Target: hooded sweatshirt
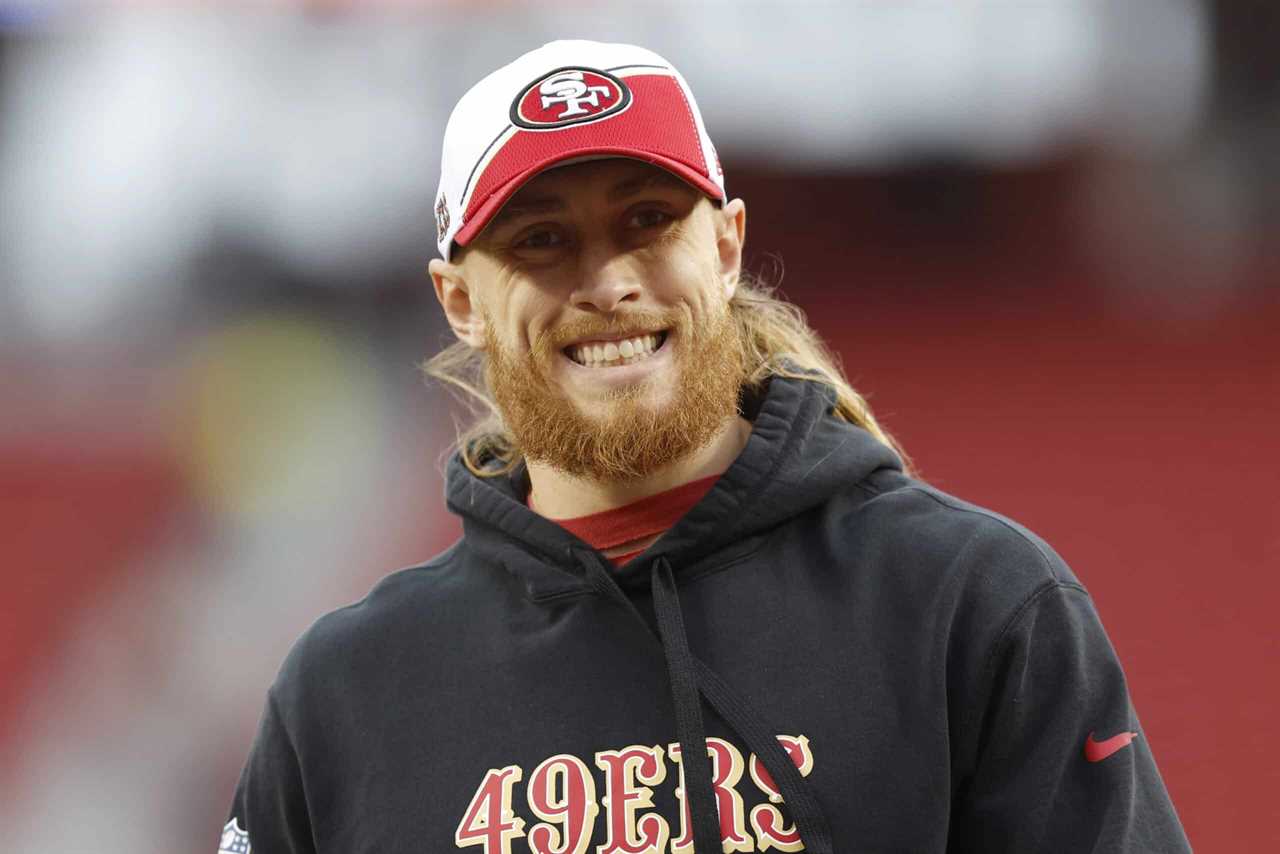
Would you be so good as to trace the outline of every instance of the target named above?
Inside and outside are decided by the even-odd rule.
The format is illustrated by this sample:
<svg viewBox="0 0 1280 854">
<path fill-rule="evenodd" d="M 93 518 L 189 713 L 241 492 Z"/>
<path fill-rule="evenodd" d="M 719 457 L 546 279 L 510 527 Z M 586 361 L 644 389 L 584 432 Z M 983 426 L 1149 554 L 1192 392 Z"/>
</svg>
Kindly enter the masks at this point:
<svg viewBox="0 0 1280 854">
<path fill-rule="evenodd" d="M 834 391 L 822 382 L 778 376 L 740 402 L 754 428 L 742 452 L 697 504 L 645 551 L 619 568 L 564 528 L 528 509 L 528 473 L 478 478 L 454 456 L 447 469 L 446 504 L 463 519 L 463 537 L 433 561 L 386 576 L 362 601 L 320 618 L 295 644 L 270 688 L 260 726 L 237 788 L 220 850 L 240 854 L 420 854 L 470 849 L 487 854 L 730 851 L 903 852 L 1190 852 L 1132 702 L 1119 661 L 1085 587 L 1048 545 L 1018 524 L 905 476 L 896 455 L 864 430 L 833 416 Z"/>
</svg>

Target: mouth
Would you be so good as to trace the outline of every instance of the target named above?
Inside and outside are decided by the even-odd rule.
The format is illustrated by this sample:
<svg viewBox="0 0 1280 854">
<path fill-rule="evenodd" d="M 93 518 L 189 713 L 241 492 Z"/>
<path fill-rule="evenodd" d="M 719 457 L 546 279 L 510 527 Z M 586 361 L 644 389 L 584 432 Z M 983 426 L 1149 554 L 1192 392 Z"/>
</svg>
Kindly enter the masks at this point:
<svg viewBox="0 0 1280 854">
<path fill-rule="evenodd" d="M 613 339 L 593 339 L 569 345 L 562 350 L 565 356 L 578 365 L 591 369 L 616 367 L 634 364 L 649 358 L 662 348 L 668 337 L 670 330 L 661 330 L 653 332 Z"/>
</svg>

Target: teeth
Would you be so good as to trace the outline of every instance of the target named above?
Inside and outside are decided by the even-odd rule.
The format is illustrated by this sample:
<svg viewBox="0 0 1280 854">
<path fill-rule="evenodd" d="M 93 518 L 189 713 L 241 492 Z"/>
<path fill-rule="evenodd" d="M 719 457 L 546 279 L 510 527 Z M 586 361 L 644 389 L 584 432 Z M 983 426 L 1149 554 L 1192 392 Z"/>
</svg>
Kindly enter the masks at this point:
<svg viewBox="0 0 1280 854">
<path fill-rule="evenodd" d="M 573 360 L 588 367 L 601 367 L 622 364 L 631 364 L 650 355 L 657 349 L 659 338 L 658 334 L 650 334 L 635 337 L 621 341 L 574 345 L 568 348 L 568 353 Z"/>
</svg>

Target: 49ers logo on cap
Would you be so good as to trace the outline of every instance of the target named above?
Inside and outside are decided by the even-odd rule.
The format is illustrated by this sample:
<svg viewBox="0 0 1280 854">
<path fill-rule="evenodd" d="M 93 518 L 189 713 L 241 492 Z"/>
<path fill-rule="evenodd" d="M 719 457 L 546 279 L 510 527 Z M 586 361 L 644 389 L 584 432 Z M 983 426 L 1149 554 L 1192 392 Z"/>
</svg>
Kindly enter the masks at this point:
<svg viewBox="0 0 1280 854">
<path fill-rule="evenodd" d="M 582 67 L 566 67 L 554 71 L 540 78 L 524 89 L 511 105 L 510 120 L 516 126 L 533 130 L 553 129 L 575 124 L 594 121 L 619 113 L 628 107 L 632 99 L 631 92 L 622 80 L 604 71 Z"/>
<path fill-rule="evenodd" d="M 450 216 L 446 197 L 442 192 L 435 208 L 435 212 L 438 235 L 438 241 L 442 241 L 449 228 L 450 222 Z"/>
</svg>

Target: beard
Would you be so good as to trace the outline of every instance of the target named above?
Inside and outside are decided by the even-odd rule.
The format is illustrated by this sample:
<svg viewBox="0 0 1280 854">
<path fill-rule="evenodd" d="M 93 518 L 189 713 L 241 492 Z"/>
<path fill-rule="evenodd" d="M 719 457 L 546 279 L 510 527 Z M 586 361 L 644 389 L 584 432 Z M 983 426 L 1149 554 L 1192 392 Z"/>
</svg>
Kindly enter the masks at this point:
<svg viewBox="0 0 1280 854">
<path fill-rule="evenodd" d="M 701 327 L 696 327 L 687 311 L 635 312 L 576 320 L 537 336 L 528 355 L 515 354 L 497 338 L 492 318 L 483 310 L 486 340 L 485 378 L 518 451 L 530 460 L 545 463 L 568 474 L 600 482 L 632 481 L 649 476 L 707 446 L 738 411 L 738 394 L 746 377 L 745 352 L 726 300 L 717 314 Z M 668 329 L 676 387 L 664 406 L 656 407 L 647 401 L 654 383 L 665 381 L 665 377 L 650 377 L 608 393 L 586 413 L 550 379 L 556 359 L 566 358 L 561 349 L 572 342 L 602 335 L 625 335 L 660 329 Z"/>
</svg>

